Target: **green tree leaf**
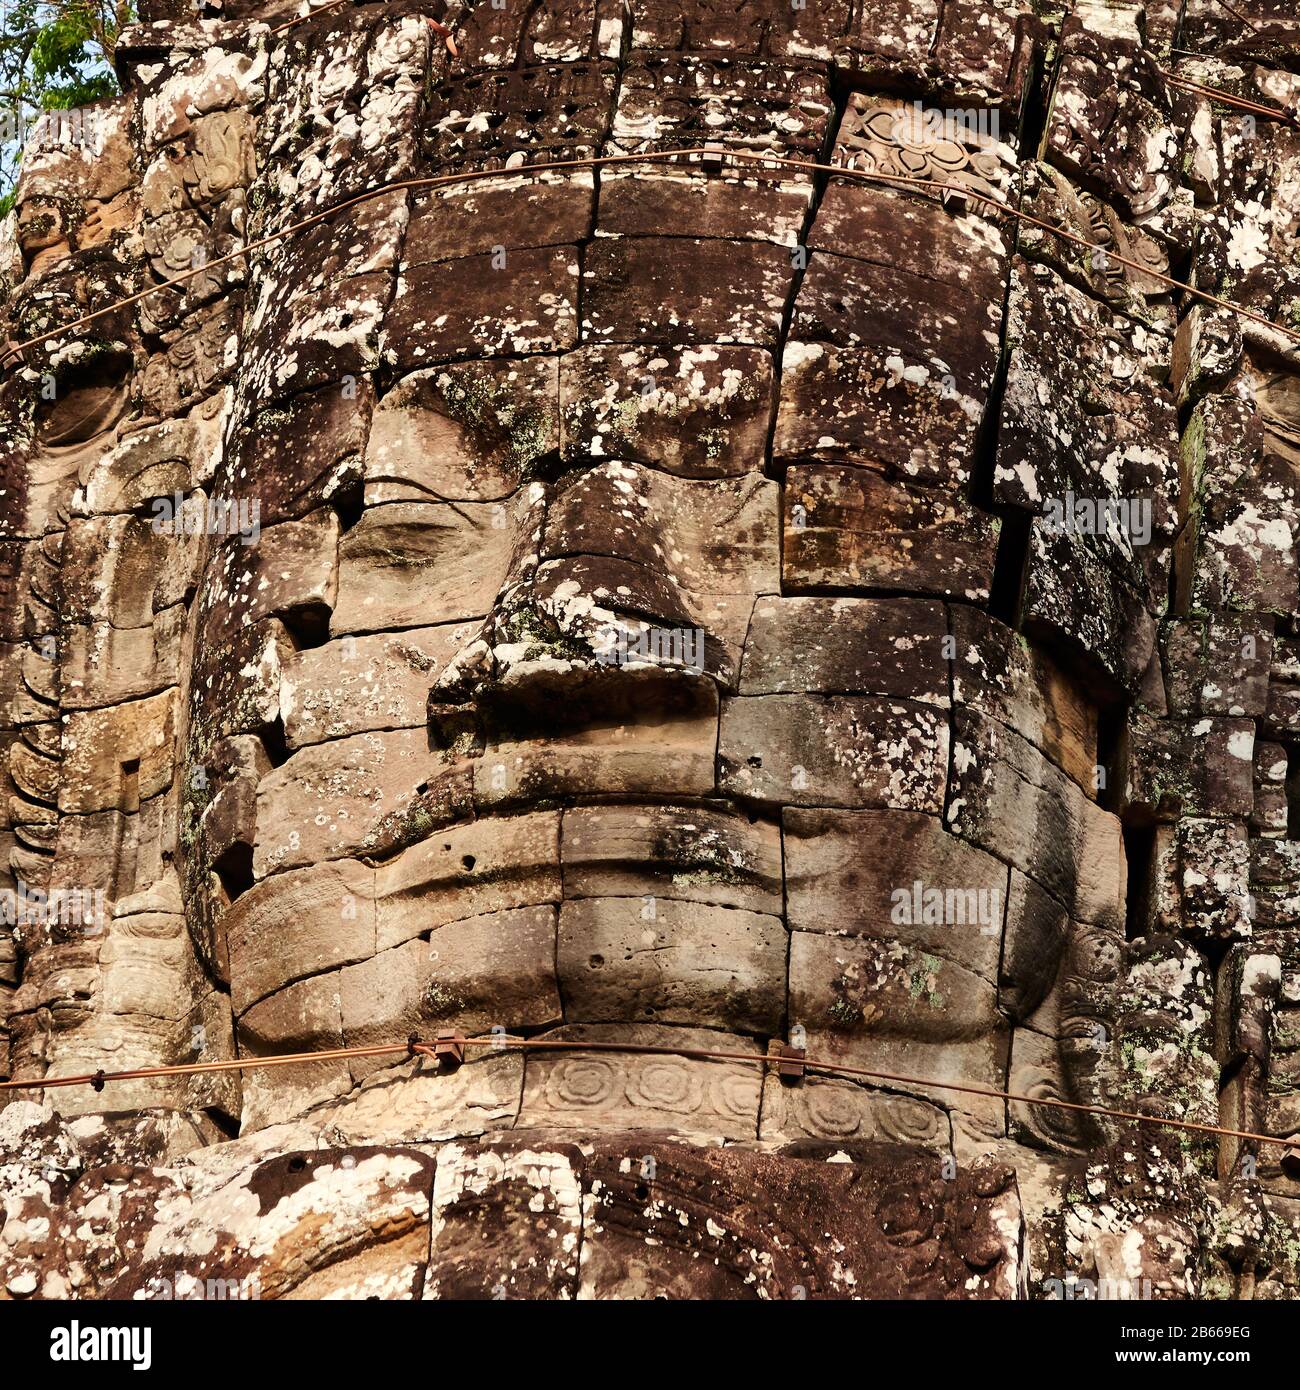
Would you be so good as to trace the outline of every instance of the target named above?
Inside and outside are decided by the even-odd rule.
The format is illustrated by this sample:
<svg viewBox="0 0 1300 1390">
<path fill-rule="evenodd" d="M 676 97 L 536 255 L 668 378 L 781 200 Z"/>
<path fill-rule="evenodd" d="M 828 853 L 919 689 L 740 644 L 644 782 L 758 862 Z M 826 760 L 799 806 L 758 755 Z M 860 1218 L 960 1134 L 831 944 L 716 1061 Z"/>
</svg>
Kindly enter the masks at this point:
<svg viewBox="0 0 1300 1390">
<path fill-rule="evenodd" d="M 73 109 L 116 94 L 120 89 L 111 60 L 121 30 L 136 18 L 132 0 L 0 0 L 0 217 L 12 209 L 21 158 L 24 135 L 41 111 Z"/>
</svg>

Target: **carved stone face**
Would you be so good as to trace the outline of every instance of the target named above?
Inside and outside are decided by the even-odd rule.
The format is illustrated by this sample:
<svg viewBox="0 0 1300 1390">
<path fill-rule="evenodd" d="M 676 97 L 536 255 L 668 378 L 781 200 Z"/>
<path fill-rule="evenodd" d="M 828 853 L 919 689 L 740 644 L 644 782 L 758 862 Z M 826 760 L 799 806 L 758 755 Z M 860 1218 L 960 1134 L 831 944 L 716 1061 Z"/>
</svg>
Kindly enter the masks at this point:
<svg viewBox="0 0 1300 1390">
<path fill-rule="evenodd" d="M 1071 908 L 1113 932 L 1119 917 L 1114 826 L 1110 872 L 1078 888 L 1075 855 L 1108 830 L 1077 789 L 1056 815 L 1061 846 L 1026 843 L 1023 862 L 1061 895 L 1055 912 L 1016 882 L 1020 958 L 998 979 L 1009 866 L 945 824 L 955 645 L 964 711 L 1001 682 L 1045 706 L 1055 678 L 1075 723 L 1044 741 L 1079 774 L 1092 769 L 1095 722 L 1047 661 L 1023 656 L 1008 628 L 972 612 L 990 593 L 997 529 L 966 500 L 995 362 L 1008 248 L 997 220 L 860 185 L 833 183 L 804 242 L 811 179 L 749 182 L 697 168 L 524 181 L 495 177 L 367 213 L 315 238 L 359 283 L 329 316 L 354 303 L 377 339 L 384 382 L 359 465 L 360 516 L 287 504 L 253 549 L 231 540 L 198 599 L 219 622 L 262 625 L 283 745 L 258 775 L 255 827 L 218 823 L 250 840 L 252 885 L 219 915 L 242 1051 L 359 1045 L 444 1026 L 752 1051 L 798 1027 L 814 1056 L 939 1080 L 1005 1076 L 1010 1014 L 1026 1019 L 1052 985 Z M 608 1133 L 651 1126 L 702 1137 L 804 1136 L 952 1141 L 947 1107 L 831 1081 L 772 1096 L 762 1128 L 756 1069 L 676 1059 L 540 1053 L 525 1065 L 521 1123 Z M 902 101 L 855 99 L 836 154 L 870 170 L 962 177 L 1004 192 L 1015 156 L 978 130 L 930 139 Z M 646 149 L 641 130 L 698 120 L 711 99 L 696 59 L 638 61 L 613 117 L 613 148 Z M 247 1078 L 244 1117 L 265 1123 L 351 1089 L 377 1062 Z M 190 766 L 241 720 L 244 683 L 205 695 L 213 653 L 196 651 Z M 449 1122 L 518 1085 L 517 1057 L 468 1067 Z M 956 1103 L 962 1154 L 1006 1134 L 1002 1104 Z M 829 133 L 830 98 L 804 73 L 803 143 L 817 149 Z M 733 98 L 742 130 L 787 93 L 747 74 Z M 249 369 L 270 382 L 302 370 L 290 326 Z M 397 262 L 397 290 L 381 316 L 362 283 Z M 705 95 L 658 105 L 654 92 L 691 79 Z M 947 279 L 918 275 L 917 248 Z M 891 218 L 909 232 L 882 242 Z M 214 841 L 199 862 L 232 852 Z"/>
<path fill-rule="evenodd" d="M 62 155 L 33 166 L 19 210 L 11 316 L 22 339 L 193 266 L 202 272 L 81 337 L 36 348 L 5 388 L 19 516 L 6 551 L 14 875 L 104 893 L 112 911 L 88 930 L 23 926 L 12 949 L 12 1071 L 33 1077 L 399 1043 L 446 1028 L 568 1048 L 475 1047 L 454 1072 L 383 1055 L 48 1092 L 66 1122 L 14 1105 L 0 1119 L 15 1164 L 62 1155 L 29 1201 L 59 1211 L 68 1257 L 0 1235 L 44 1291 L 134 1292 L 209 1277 L 259 1280 L 263 1295 L 826 1296 L 1012 1296 L 1051 1281 L 1149 1279 L 1158 1297 L 1200 1293 L 1210 1279 L 1291 1279 L 1256 1229 L 1254 1266 L 1215 1264 L 1208 1183 L 1231 1205 L 1236 1150 L 1158 1148 L 1119 1121 L 1041 1104 L 1054 1100 L 1291 1132 L 1291 1099 L 1266 1100 L 1272 1020 L 1294 969 L 1282 928 L 1296 876 L 1287 805 L 1296 579 L 1294 352 L 1278 335 L 1169 294 L 1171 267 L 1281 323 L 1294 300 L 1292 148 L 1270 127 L 1271 175 L 1219 115 L 1164 82 L 1173 20 L 1148 4 L 1144 28 L 1087 6 L 1063 26 L 1051 100 L 1035 74 L 1049 32 L 1024 6 L 730 3 L 468 7 L 450 55 L 425 17 L 341 12 L 267 39 L 237 24 L 126 37 L 118 55 L 134 86 L 109 124 L 102 185 L 79 184 Z M 512 167 L 704 146 L 853 169 L 868 179 L 708 158 L 511 176 Z M 288 1248 L 252 1256 L 248 1196 L 331 1233 L 306 1274 Z M 82 1230 L 92 1202 L 159 1248 L 211 1248 L 203 1266 L 123 1257 Z M 773 1041 L 875 1076 L 780 1079 L 762 1060 Z M 383 192 L 228 264 L 209 263 L 390 183 L 469 172 L 475 181 Z M 1274 1224 L 1300 1191 L 1261 1155 Z M 1111 253 L 1094 254 L 1011 215 L 1014 207 Z M 106 1159 L 156 1167 L 126 1180 L 85 1172 Z M 1241 189 L 1273 178 L 1271 223 Z M 620 1050 L 618 1046 L 733 1052 L 727 1060 Z"/>
</svg>

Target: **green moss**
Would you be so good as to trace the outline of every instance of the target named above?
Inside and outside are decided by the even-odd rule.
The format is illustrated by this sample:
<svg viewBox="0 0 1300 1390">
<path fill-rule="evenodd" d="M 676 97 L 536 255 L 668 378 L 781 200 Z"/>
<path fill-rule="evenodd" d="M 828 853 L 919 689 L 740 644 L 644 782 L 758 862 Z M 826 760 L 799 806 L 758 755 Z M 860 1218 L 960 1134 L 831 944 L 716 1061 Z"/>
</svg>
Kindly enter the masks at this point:
<svg viewBox="0 0 1300 1390">
<path fill-rule="evenodd" d="M 863 1017 L 861 1008 L 842 997 L 837 997 L 828 1008 L 828 1015 L 832 1023 L 840 1027 L 847 1028 L 852 1027 L 861 1022 Z"/>
<path fill-rule="evenodd" d="M 514 610 L 502 623 L 503 634 L 508 642 L 528 643 L 530 658 L 548 656 L 558 660 L 585 662 L 590 660 L 592 653 L 586 645 L 562 631 L 554 617 L 537 609 L 525 606 Z"/>
<path fill-rule="evenodd" d="M 428 837 L 441 823 L 425 800 L 417 799 L 406 806 L 398 809 L 383 818 L 363 839 L 361 847 L 364 852 L 395 853 Z"/>
<path fill-rule="evenodd" d="M 613 407 L 617 430 L 630 438 L 635 438 L 639 433 L 639 424 L 642 411 L 640 399 L 632 397 L 626 397 L 619 400 Z"/>
<path fill-rule="evenodd" d="M 293 423 L 294 413 L 288 409 L 280 408 L 268 408 L 259 412 L 252 423 L 255 430 L 269 430 L 280 429 Z"/>
<path fill-rule="evenodd" d="M 939 973 L 943 962 L 938 958 L 927 954 L 922 956 L 922 964 L 911 973 L 909 981 L 909 995 L 914 1000 L 924 999 L 927 1004 L 934 1008 L 942 1007 L 945 998 L 936 991 L 930 988 L 930 981 Z"/>
<path fill-rule="evenodd" d="M 180 803 L 178 835 L 182 848 L 187 854 L 192 853 L 197 841 L 199 824 L 211 798 L 212 788 L 210 778 L 196 785 L 189 774 L 185 776 Z M 200 767 L 201 763 L 191 763 L 191 770 Z"/>
<path fill-rule="evenodd" d="M 435 980 L 430 982 L 424 991 L 422 999 L 423 1010 L 430 1018 L 443 1019 L 462 1013 L 467 1006 L 462 996 Z"/>
<path fill-rule="evenodd" d="M 546 412 L 543 408 L 528 406 L 521 407 L 511 387 L 480 376 L 465 374 L 449 375 L 445 381 L 439 380 L 439 389 L 449 418 L 488 438 L 498 437 L 502 439 L 511 462 L 526 480 L 535 461 L 548 451 L 550 441 Z"/>
</svg>

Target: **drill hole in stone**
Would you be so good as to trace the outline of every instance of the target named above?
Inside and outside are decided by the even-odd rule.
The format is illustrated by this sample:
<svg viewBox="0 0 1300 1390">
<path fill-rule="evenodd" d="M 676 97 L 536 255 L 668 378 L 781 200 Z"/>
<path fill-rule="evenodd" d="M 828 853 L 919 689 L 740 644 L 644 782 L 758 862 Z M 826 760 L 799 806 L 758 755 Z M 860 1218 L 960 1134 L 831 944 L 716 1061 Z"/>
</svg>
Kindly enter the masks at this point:
<svg viewBox="0 0 1300 1390">
<path fill-rule="evenodd" d="M 121 761 L 121 810 L 129 814 L 139 811 L 139 782 L 140 760 L 136 758 Z"/>
<path fill-rule="evenodd" d="M 261 730 L 260 736 L 263 747 L 272 766 L 277 767 L 282 766 L 288 759 L 293 751 L 289 748 L 282 717 L 278 715 L 275 721 Z"/>
<path fill-rule="evenodd" d="M 364 511 L 364 497 L 363 484 L 359 478 L 350 478 L 337 490 L 331 500 L 331 504 L 338 519 L 341 533 L 347 533 L 359 522 Z"/>
<path fill-rule="evenodd" d="M 253 858 L 253 846 L 241 842 L 235 842 L 226 849 L 212 866 L 228 901 L 233 902 L 254 885 Z"/>
<path fill-rule="evenodd" d="M 305 604 L 298 607 L 282 611 L 277 615 L 288 633 L 296 650 L 306 650 L 323 646 L 329 639 L 329 629 L 331 610 L 323 604 Z"/>
</svg>

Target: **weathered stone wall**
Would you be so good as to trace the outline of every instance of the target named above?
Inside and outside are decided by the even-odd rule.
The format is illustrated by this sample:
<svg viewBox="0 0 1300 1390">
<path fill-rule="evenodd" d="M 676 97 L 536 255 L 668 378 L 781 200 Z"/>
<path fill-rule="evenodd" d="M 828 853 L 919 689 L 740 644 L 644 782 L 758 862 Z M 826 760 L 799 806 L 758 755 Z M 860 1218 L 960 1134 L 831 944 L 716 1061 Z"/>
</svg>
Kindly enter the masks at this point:
<svg viewBox="0 0 1300 1390">
<path fill-rule="evenodd" d="M 1 864 L 10 896 L 73 889 L 103 910 L 0 925 L 0 1070 L 21 1080 L 399 1041 L 445 1028 L 588 1044 L 587 1051 L 474 1050 L 458 1072 L 381 1056 L 21 1093 L 0 1112 L 0 1271 L 11 1295 L 96 1297 L 250 1279 L 262 1296 L 1039 1296 L 1092 1284 L 1155 1297 L 1293 1296 L 1300 1276 L 1300 1168 L 1283 1149 L 1036 1104 L 1054 1099 L 1287 1137 L 1299 1130 L 1300 648 L 1296 486 L 1300 457 L 1300 25 L 1283 0 L 1074 4 L 1003 0 L 564 0 L 346 5 L 290 25 L 291 7 L 154 2 L 117 50 L 125 95 L 86 115 L 77 138 L 27 153 L 17 209 L 0 234 L 0 280 L 11 347 L 0 383 Z M 963 185 L 968 196 L 708 159 L 509 174 L 514 167 L 702 146 Z M 761 1057 L 781 1038 L 819 1058 L 920 1082 L 765 1075 Z M 754 1062 L 597 1051 L 594 1042 L 728 1050 Z M 1289 123 L 1211 101 L 1173 75 L 1289 113 Z M 1186 281 L 1257 316 L 1199 301 L 1159 277 Z M 490 176 L 431 188 L 388 185 L 466 172 Z M 197 266 L 182 288 L 131 298 Z M 1016 211 L 1109 251 L 1061 240 Z"/>
</svg>

